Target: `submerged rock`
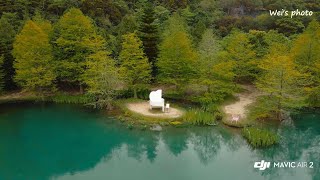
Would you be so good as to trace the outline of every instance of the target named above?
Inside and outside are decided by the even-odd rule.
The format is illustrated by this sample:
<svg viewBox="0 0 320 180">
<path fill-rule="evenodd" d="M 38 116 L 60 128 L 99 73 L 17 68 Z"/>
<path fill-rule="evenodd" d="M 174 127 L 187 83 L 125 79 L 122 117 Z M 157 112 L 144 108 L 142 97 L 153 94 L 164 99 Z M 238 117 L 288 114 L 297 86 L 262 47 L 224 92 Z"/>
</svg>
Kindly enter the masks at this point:
<svg viewBox="0 0 320 180">
<path fill-rule="evenodd" d="M 162 131 L 162 127 L 159 125 L 152 125 L 154 126 L 150 127 L 150 130 L 155 131 Z"/>
</svg>

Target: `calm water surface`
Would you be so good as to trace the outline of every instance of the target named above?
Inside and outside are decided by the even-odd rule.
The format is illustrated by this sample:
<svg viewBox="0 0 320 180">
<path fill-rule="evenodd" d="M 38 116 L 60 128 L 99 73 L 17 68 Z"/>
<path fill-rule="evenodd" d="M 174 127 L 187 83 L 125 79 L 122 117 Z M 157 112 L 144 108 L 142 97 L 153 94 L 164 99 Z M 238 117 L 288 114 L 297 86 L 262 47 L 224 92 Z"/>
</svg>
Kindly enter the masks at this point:
<svg viewBox="0 0 320 180">
<path fill-rule="evenodd" d="M 320 180 L 319 162 L 320 154 L 320 114 L 314 113 L 307 113 L 296 115 L 293 122 L 285 123 L 271 128 L 282 136 L 281 144 L 264 150 L 255 150 L 249 147 L 246 142 L 238 133 L 222 127 L 183 129 L 166 129 L 161 133 L 147 131 L 129 130 L 118 124 L 116 120 L 98 112 L 94 112 L 76 106 L 64 105 L 0 105 L 0 180 L 44 180 L 48 179 L 67 180 L 149 180 L 198 180 L 231 179 L 244 180 L 271 179 L 306 180 L 311 179 Z M 270 168 L 262 172 L 253 168 L 253 162 L 263 160 L 270 161 L 314 161 L 314 169 L 304 168 L 295 169 L 281 168 Z"/>
</svg>

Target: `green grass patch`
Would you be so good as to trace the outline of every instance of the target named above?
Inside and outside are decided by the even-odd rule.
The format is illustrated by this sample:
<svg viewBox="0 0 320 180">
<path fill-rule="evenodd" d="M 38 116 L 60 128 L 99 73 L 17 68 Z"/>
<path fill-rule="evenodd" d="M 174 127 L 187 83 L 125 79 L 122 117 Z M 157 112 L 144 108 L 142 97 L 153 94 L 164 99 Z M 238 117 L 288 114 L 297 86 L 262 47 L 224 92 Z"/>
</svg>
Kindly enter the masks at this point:
<svg viewBox="0 0 320 180">
<path fill-rule="evenodd" d="M 261 129 L 254 127 L 250 127 L 242 129 L 242 134 L 244 138 L 246 138 L 250 145 L 251 145 L 256 148 L 267 147 L 278 143 L 280 138 L 277 134 L 265 129 Z"/>
<path fill-rule="evenodd" d="M 91 97 L 87 95 L 75 95 L 63 94 L 59 94 L 57 95 L 51 97 L 50 96 L 48 101 L 51 101 L 57 103 L 76 104 L 86 104 L 94 101 L 93 97 Z"/>
<path fill-rule="evenodd" d="M 81 95 L 81 94 L 74 95 L 74 94 L 63 93 L 53 94 L 42 96 L 37 95 L 32 93 L 11 93 L 13 94 L 9 94 L 0 96 L 0 103 L 15 102 L 24 101 L 28 101 L 51 102 L 58 103 L 77 104 L 86 104 L 94 101 L 93 97 L 91 97 L 85 94 Z"/>
<path fill-rule="evenodd" d="M 215 125 L 216 118 L 213 113 L 203 111 L 199 109 L 192 109 L 188 111 L 187 111 L 183 117 L 183 121 L 187 123 L 189 123 L 193 125 L 201 125 L 199 126 L 208 125 Z"/>
</svg>

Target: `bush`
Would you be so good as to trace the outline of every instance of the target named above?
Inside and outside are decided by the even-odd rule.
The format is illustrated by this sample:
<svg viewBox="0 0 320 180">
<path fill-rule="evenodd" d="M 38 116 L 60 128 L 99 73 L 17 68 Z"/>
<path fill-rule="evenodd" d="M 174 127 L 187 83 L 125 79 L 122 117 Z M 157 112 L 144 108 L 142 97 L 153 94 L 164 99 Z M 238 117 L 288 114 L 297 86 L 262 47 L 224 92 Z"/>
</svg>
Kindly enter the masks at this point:
<svg viewBox="0 0 320 180">
<path fill-rule="evenodd" d="M 274 115 L 276 110 L 276 106 L 277 106 L 275 101 L 271 99 L 266 96 L 261 96 L 260 98 L 259 96 L 255 103 L 251 104 L 249 107 L 249 111 L 248 118 L 252 120 L 264 119 L 273 118 Z"/>
<path fill-rule="evenodd" d="M 196 109 L 192 109 L 192 110 L 187 111 L 183 118 L 184 121 L 188 123 L 190 123 L 194 125 L 213 125 L 215 121 L 215 119 L 214 115 L 208 112 L 205 112 L 201 110 Z"/>
<path fill-rule="evenodd" d="M 251 145 L 256 148 L 262 147 L 266 147 L 270 146 L 279 142 L 279 136 L 276 134 L 270 131 L 253 127 L 243 128 L 242 133 L 243 137 L 246 138 Z"/>
<path fill-rule="evenodd" d="M 137 89 L 137 95 L 139 99 L 141 99 L 145 100 L 149 99 L 149 95 L 151 91 L 150 89 L 145 87 L 142 87 Z M 125 90 L 120 90 L 116 93 L 118 94 L 117 98 L 118 98 L 122 99 L 120 98 L 126 99 L 135 97 L 134 96 L 133 89 L 123 89 Z"/>
</svg>

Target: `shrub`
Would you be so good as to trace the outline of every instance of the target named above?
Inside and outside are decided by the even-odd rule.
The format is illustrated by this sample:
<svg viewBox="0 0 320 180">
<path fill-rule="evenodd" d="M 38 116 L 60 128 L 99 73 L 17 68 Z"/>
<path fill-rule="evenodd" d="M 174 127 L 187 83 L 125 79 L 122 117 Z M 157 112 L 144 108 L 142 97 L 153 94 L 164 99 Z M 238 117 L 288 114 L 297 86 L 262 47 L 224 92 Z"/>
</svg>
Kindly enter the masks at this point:
<svg viewBox="0 0 320 180">
<path fill-rule="evenodd" d="M 279 136 L 276 134 L 270 131 L 253 127 L 243 128 L 242 133 L 243 137 L 247 139 L 247 140 L 253 147 L 257 148 L 262 147 L 266 147 L 270 146 L 279 142 Z"/>
<path fill-rule="evenodd" d="M 148 100 L 149 99 L 150 89 L 146 87 L 141 87 L 137 89 L 137 97 L 140 99 Z M 134 97 L 134 94 L 133 89 L 125 89 L 123 90 L 119 90 L 117 93 L 117 98 L 122 98 L 126 99 Z"/>
<path fill-rule="evenodd" d="M 184 116 L 183 120 L 188 123 L 190 123 L 194 125 L 210 125 L 214 124 L 215 120 L 214 115 L 208 112 L 205 112 L 201 110 L 196 109 L 192 109 L 192 110 L 187 111 L 185 115 Z"/>
<path fill-rule="evenodd" d="M 249 108 L 249 111 L 248 118 L 252 120 L 263 119 L 272 119 L 276 117 L 274 117 L 277 105 L 275 100 L 271 99 L 266 96 L 261 96 L 260 98 L 259 96 L 255 103 L 251 104 L 248 108 Z"/>
</svg>

